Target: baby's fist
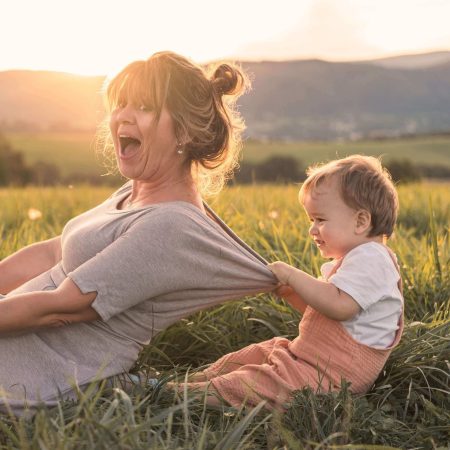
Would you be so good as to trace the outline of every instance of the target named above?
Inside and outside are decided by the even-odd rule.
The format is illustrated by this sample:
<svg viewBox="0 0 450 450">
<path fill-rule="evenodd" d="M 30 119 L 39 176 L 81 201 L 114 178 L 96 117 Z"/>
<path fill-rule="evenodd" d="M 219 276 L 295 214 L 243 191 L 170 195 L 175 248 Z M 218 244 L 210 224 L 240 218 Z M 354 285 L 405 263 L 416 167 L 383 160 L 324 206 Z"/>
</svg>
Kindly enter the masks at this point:
<svg viewBox="0 0 450 450">
<path fill-rule="evenodd" d="M 280 261 L 278 261 L 268 265 L 268 267 L 281 283 L 286 284 L 288 284 L 288 281 L 291 273 L 292 267 L 285 263 Z"/>
</svg>

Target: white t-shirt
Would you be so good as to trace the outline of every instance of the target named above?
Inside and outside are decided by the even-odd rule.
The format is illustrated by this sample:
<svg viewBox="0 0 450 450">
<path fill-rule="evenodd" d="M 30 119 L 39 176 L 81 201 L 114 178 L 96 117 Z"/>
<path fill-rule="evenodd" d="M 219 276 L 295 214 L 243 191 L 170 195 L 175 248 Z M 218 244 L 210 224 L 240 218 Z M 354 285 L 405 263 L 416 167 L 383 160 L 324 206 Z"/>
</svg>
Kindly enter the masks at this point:
<svg viewBox="0 0 450 450">
<path fill-rule="evenodd" d="M 380 243 L 369 242 L 360 245 L 351 250 L 343 259 L 341 265 L 337 270 L 328 280 L 341 290 L 351 296 L 361 307 L 361 311 L 354 318 L 341 322 L 355 340 L 372 347 L 381 348 L 389 347 L 394 341 L 399 319 L 403 308 L 403 297 L 398 288 L 399 274 L 386 247 Z M 322 277 L 326 280 L 337 262 L 331 261 L 322 265 L 321 269 Z"/>
</svg>

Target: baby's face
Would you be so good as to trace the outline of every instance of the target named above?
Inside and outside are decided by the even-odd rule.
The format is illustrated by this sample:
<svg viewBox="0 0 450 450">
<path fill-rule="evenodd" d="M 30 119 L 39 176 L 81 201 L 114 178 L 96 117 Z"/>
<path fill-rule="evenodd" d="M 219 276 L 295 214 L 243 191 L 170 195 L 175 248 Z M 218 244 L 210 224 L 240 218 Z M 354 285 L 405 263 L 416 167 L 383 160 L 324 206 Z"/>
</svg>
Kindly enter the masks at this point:
<svg viewBox="0 0 450 450">
<path fill-rule="evenodd" d="M 342 257 L 352 249 L 365 241 L 365 237 L 358 232 L 357 226 L 358 212 L 348 206 L 341 197 L 338 184 L 335 180 L 331 179 L 322 183 L 304 197 L 304 207 L 311 223 L 309 233 L 319 249 L 322 256 L 326 258 L 332 258 L 337 259 Z"/>
</svg>

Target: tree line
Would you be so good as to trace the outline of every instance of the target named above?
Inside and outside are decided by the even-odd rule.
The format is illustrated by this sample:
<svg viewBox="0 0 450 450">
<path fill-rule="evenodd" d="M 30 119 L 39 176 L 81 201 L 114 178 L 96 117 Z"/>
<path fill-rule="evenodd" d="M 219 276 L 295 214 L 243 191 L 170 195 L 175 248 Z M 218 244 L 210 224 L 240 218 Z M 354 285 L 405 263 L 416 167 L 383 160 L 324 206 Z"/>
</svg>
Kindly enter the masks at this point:
<svg viewBox="0 0 450 450">
<path fill-rule="evenodd" d="M 246 184 L 253 183 L 283 183 L 300 182 L 306 179 L 306 167 L 301 160 L 290 156 L 273 156 L 259 163 L 243 162 L 234 179 L 236 183 Z M 450 179 L 450 167 L 439 165 L 431 165 L 415 163 L 406 158 L 401 159 L 391 159 L 383 164 L 389 171 L 394 181 L 398 183 L 404 183 L 417 182 L 423 179 Z"/>
</svg>

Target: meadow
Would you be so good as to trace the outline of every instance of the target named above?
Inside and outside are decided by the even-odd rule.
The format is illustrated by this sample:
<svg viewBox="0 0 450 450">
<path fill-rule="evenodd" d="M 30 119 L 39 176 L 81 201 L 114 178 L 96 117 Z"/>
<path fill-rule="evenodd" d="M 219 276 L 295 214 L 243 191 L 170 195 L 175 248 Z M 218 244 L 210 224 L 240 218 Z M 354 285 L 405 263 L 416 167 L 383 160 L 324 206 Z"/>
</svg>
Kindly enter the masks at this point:
<svg viewBox="0 0 450 450">
<path fill-rule="evenodd" d="M 421 136 L 412 138 L 346 142 L 332 141 L 290 142 L 245 140 L 243 151 L 244 162 L 259 163 L 274 155 L 281 156 L 291 156 L 300 160 L 305 165 L 358 153 L 377 156 L 382 155 L 385 162 L 394 159 L 408 159 L 415 164 L 439 165 L 450 167 L 450 136 Z M 38 161 L 42 161 L 54 164 L 59 168 L 61 175 L 66 176 L 74 173 L 94 176 L 106 173 L 101 163 L 103 157 L 95 151 L 95 141 L 93 132 L 56 132 L 28 133 L 6 133 L 7 138 L 11 143 L 13 148 L 22 152 L 27 163 L 32 164 Z"/>
<path fill-rule="evenodd" d="M 365 395 L 352 395 L 345 384 L 339 393 L 318 395 L 307 389 L 296 392 L 284 415 L 266 410 L 263 403 L 252 409 L 237 410 L 229 407 L 207 407 L 202 398 L 186 393 L 174 394 L 165 388 L 166 381 L 177 377 L 183 378 L 187 370 L 193 370 L 247 344 L 278 336 L 292 337 L 296 335 L 300 314 L 269 293 L 234 301 L 185 319 L 156 336 L 142 352 L 133 370 L 159 374 L 160 382 L 156 387 L 115 385 L 114 389 L 104 383 L 94 384 L 79 394 L 78 402 L 62 401 L 57 408 L 40 410 L 32 420 L 4 415 L 0 417 L 0 449 L 215 449 L 404 449 L 442 449 L 450 447 L 449 361 L 450 357 L 450 299 L 449 240 L 450 193 L 448 184 L 423 183 L 399 187 L 401 209 L 398 227 L 389 244 L 399 257 L 404 285 L 406 327 L 401 343 L 394 351 L 371 391 Z M 308 237 L 308 221 L 296 201 L 298 186 L 253 185 L 227 188 L 209 204 L 251 246 L 269 261 L 284 260 L 316 276 L 323 261 Z M 1 259 L 27 244 L 59 234 L 67 220 L 105 199 L 113 188 L 76 187 L 9 189 L 0 190 Z"/>
</svg>

